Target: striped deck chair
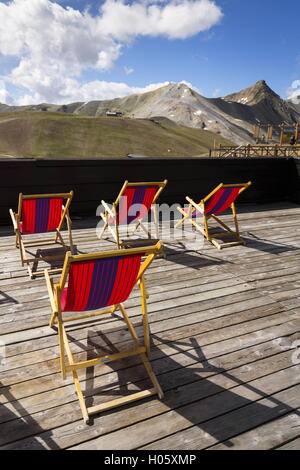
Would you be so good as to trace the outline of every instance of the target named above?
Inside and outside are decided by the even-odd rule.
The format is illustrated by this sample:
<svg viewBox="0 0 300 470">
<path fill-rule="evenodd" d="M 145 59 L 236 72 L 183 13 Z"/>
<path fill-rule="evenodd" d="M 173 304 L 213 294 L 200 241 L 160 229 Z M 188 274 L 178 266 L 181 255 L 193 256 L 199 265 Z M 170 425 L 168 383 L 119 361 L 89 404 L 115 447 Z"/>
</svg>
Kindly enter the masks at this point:
<svg viewBox="0 0 300 470">
<path fill-rule="evenodd" d="M 126 180 L 117 198 L 110 208 L 104 200 L 100 201 L 106 211 L 100 215 L 104 222 L 104 225 L 100 234 L 100 239 L 108 228 L 119 249 L 124 245 L 120 240 L 119 231 L 119 226 L 124 225 L 135 224 L 132 234 L 140 227 L 147 234 L 148 238 L 152 238 L 149 232 L 142 222 L 147 215 L 150 209 L 154 214 L 155 231 L 156 237 L 159 240 L 158 220 L 157 207 L 155 203 L 167 183 L 167 179 L 161 182 L 150 182 L 130 183 Z M 126 245 L 129 244 L 127 239 Z"/>
<path fill-rule="evenodd" d="M 62 258 L 59 256 L 36 257 L 28 258 L 26 249 L 28 246 L 41 245 L 52 243 L 59 243 L 64 246 L 66 246 L 60 231 L 66 219 L 68 232 L 70 249 L 73 251 L 73 247 L 71 229 L 71 223 L 69 215 L 69 208 L 73 195 L 73 190 L 68 193 L 64 193 L 37 195 L 27 195 L 19 194 L 18 212 L 14 213 L 12 209 L 9 210 L 16 236 L 16 246 L 20 251 L 21 260 L 22 266 L 27 266 L 29 275 L 32 279 L 36 276 L 44 274 L 44 270 L 40 271 L 33 271 L 29 264 L 43 260 L 48 261 Z M 23 241 L 25 235 L 47 233 L 46 232 L 56 231 L 54 238 L 40 239 Z M 61 269 L 53 269 L 50 273 L 61 272 Z M 64 206 L 64 199 L 66 202 Z"/>
<path fill-rule="evenodd" d="M 246 244 L 240 236 L 235 204 L 236 197 L 253 183 L 249 182 L 248 183 L 236 184 L 220 184 L 209 194 L 197 204 L 190 198 L 186 196 L 186 200 L 190 203 L 188 209 L 176 208 L 184 217 L 175 225 L 177 227 L 187 220 L 197 229 L 203 234 L 206 239 L 219 249 L 240 244 Z M 222 236 L 231 236 L 236 239 L 236 241 L 220 243 L 212 236 L 221 234 L 213 233 L 209 230 L 208 221 L 211 217 L 227 231 L 221 233 Z M 235 226 L 235 230 L 233 230 L 227 225 L 216 216 L 231 208 Z M 199 225 L 199 219 L 202 220 L 203 226 Z"/>
<path fill-rule="evenodd" d="M 148 358 L 150 353 L 150 337 L 147 310 L 147 296 L 145 290 L 144 273 L 161 249 L 162 245 L 159 241 L 155 246 L 135 248 L 73 256 L 70 252 L 66 255 L 60 283 L 55 285 L 47 270 L 45 270 L 45 277 L 50 299 L 51 307 L 50 327 L 58 323 L 58 330 L 60 350 L 60 363 L 62 375 L 65 380 L 67 372 L 72 373 L 84 421 L 88 423 L 90 415 L 97 413 L 156 394 L 162 399 L 163 393 L 153 372 Z M 83 368 L 87 368 L 139 354 L 153 386 L 152 388 L 116 399 L 97 406 L 87 407 L 83 395 L 78 377 L 77 370 Z M 106 314 L 113 314 L 118 308 L 125 322 L 134 343 L 133 349 L 119 352 L 117 348 L 113 346 L 113 353 L 100 356 L 96 358 L 75 363 L 68 341 L 68 336 L 64 326 L 64 322 L 80 320 Z M 141 309 L 143 325 L 143 340 L 139 339 L 135 329 L 128 316 L 123 304 L 130 295 L 133 288 L 137 283 L 139 287 L 141 298 Z M 65 312 L 80 312 L 66 318 Z M 147 256 L 142 263 L 142 256 Z M 66 364 L 65 351 L 68 359 Z"/>
</svg>

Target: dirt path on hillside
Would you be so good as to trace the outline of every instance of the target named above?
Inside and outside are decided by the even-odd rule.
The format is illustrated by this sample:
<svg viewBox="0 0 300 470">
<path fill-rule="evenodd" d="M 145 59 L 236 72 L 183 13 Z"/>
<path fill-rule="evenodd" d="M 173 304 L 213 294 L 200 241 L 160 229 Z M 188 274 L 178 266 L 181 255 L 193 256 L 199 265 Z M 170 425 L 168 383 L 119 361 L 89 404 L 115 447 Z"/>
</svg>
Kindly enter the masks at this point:
<svg viewBox="0 0 300 470">
<path fill-rule="evenodd" d="M 9 118 L 1 120 L 0 118 L 0 124 L 11 121 L 17 120 L 19 118 L 14 117 L 13 118 Z"/>
</svg>

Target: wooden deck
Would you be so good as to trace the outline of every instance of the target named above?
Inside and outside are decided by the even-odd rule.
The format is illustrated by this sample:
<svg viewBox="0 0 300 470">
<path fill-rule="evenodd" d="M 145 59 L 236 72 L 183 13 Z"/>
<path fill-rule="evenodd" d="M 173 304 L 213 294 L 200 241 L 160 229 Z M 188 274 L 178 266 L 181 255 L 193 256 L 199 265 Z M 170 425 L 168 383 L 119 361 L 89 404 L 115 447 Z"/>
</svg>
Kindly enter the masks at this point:
<svg viewBox="0 0 300 470">
<path fill-rule="evenodd" d="M 176 241 L 166 243 L 167 259 L 157 259 L 148 271 L 149 315 L 153 343 L 151 363 L 165 393 L 163 402 L 154 397 L 95 416 L 88 427 L 83 422 L 71 377 L 63 381 L 59 372 L 57 333 L 48 326 L 50 308 L 44 278 L 30 280 L 25 269 L 21 268 L 11 228 L 0 228 L 0 307 L 1 337 L 5 353 L 0 371 L 0 449 L 181 449 L 300 449 L 300 365 L 295 364 L 296 346 L 300 338 L 300 206 L 284 203 L 280 205 L 248 207 L 239 214 L 241 230 L 248 246 L 238 246 L 218 251 L 206 242 L 202 250 L 194 251 Z M 89 406 L 148 386 L 144 372 L 137 358 L 131 358 L 82 371 L 80 376 Z M 124 348 L 129 334 L 118 316 L 68 327 L 76 359 L 91 358 L 100 351 Z M 97 240 L 91 220 L 74 222 L 74 240 L 80 252 L 107 250 L 115 246 L 110 242 Z M 127 304 L 132 319 L 141 335 L 138 301 L 138 291 L 134 292 Z"/>
</svg>

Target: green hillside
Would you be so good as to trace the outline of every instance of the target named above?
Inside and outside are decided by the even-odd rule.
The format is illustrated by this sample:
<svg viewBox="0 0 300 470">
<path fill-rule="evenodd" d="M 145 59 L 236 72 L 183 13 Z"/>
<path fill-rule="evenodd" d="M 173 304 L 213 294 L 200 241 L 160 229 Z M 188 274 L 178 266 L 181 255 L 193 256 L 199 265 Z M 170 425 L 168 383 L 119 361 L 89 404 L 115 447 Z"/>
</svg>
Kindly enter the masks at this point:
<svg viewBox="0 0 300 470">
<path fill-rule="evenodd" d="M 130 153 L 154 157 L 164 156 L 177 157 L 208 156 L 208 150 L 214 146 L 214 142 L 231 145 L 232 143 L 218 135 L 204 130 L 180 126 L 165 118 L 137 119 L 110 117 L 93 117 L 59 113 L 45 112 L 19 112 L 15 113 L 0 113 L 0 157 L 11 156 L 21 158 L 88 158 L 123 157 Z"/>
</svg>

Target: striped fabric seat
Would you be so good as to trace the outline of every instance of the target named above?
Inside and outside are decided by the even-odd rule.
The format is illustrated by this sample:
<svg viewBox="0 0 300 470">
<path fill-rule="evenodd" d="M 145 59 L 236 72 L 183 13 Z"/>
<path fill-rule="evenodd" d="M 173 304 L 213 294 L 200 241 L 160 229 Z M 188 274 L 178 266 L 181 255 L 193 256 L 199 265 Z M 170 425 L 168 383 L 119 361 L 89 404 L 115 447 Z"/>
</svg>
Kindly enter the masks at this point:
<svg viewBox="0 0 300 470">
<path fill-rule="evenodd" d="M 58 260 L 60 256 L 58 253 L 43 256 L 41 250 L 35 255 L 28 250 L 29 246 L 52 244 L 57 244 L 73 252 L 73 245 L 71 229 L 71 220 L 69 214 L 69 207 L 75 192 L 71 191 L 67 193 L 37 194 L 24 195 L 22 192 L 19 196 L 18 211 L 9 210 L 16 236 L 16 247 L 19 248 L 20 252 L 22 266 L 26 266 L 31 279 L 44 275 L 44 269 L 38 270 L 37 266 L 40 261 Z M 64 222 L 66 222 L 69 240 L 69 245 L 67 246 L 61 233 Z M 54 234 L 42 236 L 37 238 L 31 236 L 24 242 L 23 235 L 26 240 L 28 234 L 45 234 L 54 230 Z M 61 272 L 61 268 L 52 267 L 51 273 Z M 34 270 L 31 268 L 30 263 L 34 263 Z"/>
<path fill-rule="evenodd" d="M 242 187 L 238 186 L 237 187 L 223 188 L 219 189 L 205 204 L 205 212 L 207 216 L 214 214 L 218 214 L 223 212 L 228 209 L 237 197 Z M 196 209 L 191 212 L 191 217 L 198 217 L 203 215 L 203 213 Z M 190 208 L 184 208 L 183 211 L 186 215 Z"/>
<path fill-rule="evenodd" d="M 104 223 L 99 236 L 101 239 L 107 229 L 110 232 L 118 247 L 124 246 L 125 242 L 120 239 L 119 226 L 130 226 L 133 222 L 134 229 L 131 235 L 141 228 L 147 235 L 151 239 L 151 228 L 147 227 L 143 223 L 149 212 L 153 210 L 153 214 L 156 239 L 159 239 L 159 220 L 156 201 L 167 183 L 167 180 L 162 181 L 140 182 L 130 182 L 126 179 L 115 201 L 111 207 L 104 200 L 100 201 L 104 208 L 104 212 L 99 213 Z M 126 243 L 131 241 L 127 239 Z"/>
<path fill-rule="evenodd" d="M 193 217 L 197 217 L 202 215 L 204 214 L 199 211 L 195 209 L 194 212 L 193 210 L 191 216 Z M 188 214 L 189 210 L 189 208 L 183 208 L 183 212 L 186 214 Z"/>
<path fill-rule="evenodd" d="M 156 193 L 159 187 L 155 186 L 138 186 L 136 187 L 127 187 L 123 195 L 121 196 L 119 206 L 117 217 L 118 224 L 122 225 L 129 224 L 138 219 L 146 217 L 150 209 Z M 114 219 L 110 218 L 110 223 L 112 223 Z"/>
<path fill-rule="evenodd" d="M 37 199 L 27 199 L 23 200 L 22 209 L 22 222 L 20 222 L 20 227 L 21 233 L 25 234 L 42 233 L 54 230 L 58 227 L 61 220 L 62 212 L 63 198 L 39 198 Z"/>
<path fill-rule="evenodd" d="M 240 191 L 244 186 L 238 186 L 236 187 L 225 187 L 221 188 L 212 196 L 210 200 L 207 201 L 205 208 L 206 215 L 217 214 L 221 213 L 228 209 L 238 196 Z"/>
<path fill-rule="evenodd" d="M 221 183 L 197 204 L 192 198 L 187 196 L 186 200 L 190 203 L 188 208 L 177 207 L 177 209 L 184 217 L 176 223 L 176 228 L 186 222 L 191 223 L 195 229 L 199 230 L 202 235 L 217 248 L 221 249 L 226 246 L 231 246 L 245 243 L 240 235 L 239 230 L 235 205 L 235 201 L 240 194 L 252 184 L 250 180 L 248 183 L 234 184 L 227 184 Z M 227 210 L 231 208 L 235 229 L 230 228 L 226 223 L 220 220 L 217 215 L 221 214 Z M 223 233 L 217 232 L 211 233 L 207 222 L 212 218 L 223 228 Z M 233 241 L 219 243 L 217 236 L 222 239 L 225 235 L 233 237 Z M 195 220 L 196 217 L 202 217 L 198 220 Z"/>
<path fill-rule="evenodd" d="M 141 255 L 136 255 L 98 259 L 90 261 L 81 261 L 72 263 L 69 272 L 69 276 L 68 287 L 63 290 L 61 298 L 61 305 L 62 311 L 74 312 L 89 311 L 124 302 L 129 297 L 137 278 L 139 272 L 141 261 Z"/>
</svg>

